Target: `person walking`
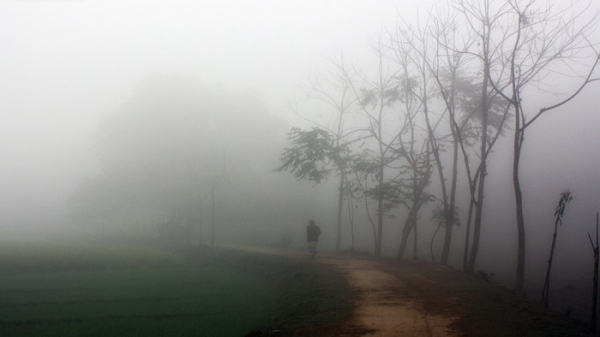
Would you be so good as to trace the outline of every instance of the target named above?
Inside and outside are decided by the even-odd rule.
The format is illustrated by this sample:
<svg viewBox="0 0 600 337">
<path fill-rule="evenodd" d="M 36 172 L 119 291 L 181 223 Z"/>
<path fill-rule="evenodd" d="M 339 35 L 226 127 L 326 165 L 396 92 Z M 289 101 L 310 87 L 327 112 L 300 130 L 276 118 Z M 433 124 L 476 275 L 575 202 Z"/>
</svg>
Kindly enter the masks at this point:
<svg viewBox="0 0 600 337">
<path fill-rule="evenodd" d="M 318 243 L 318 239 L 321 233 L 320 227 L 316 225 L 314 220 L 310 220 L 308 225 L 307 228 L 307 247 L 310 254 L 311 252 L 311 258 L 314 258 L 316 254 L 316 251 Z"/>
</svg>

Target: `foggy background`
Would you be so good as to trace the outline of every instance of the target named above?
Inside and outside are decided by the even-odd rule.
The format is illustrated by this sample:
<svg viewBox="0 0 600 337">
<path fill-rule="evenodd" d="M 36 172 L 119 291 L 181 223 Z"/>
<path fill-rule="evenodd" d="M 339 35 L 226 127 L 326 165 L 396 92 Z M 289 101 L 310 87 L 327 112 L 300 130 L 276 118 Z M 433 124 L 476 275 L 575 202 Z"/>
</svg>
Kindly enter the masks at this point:
<svg viewBox="0 0 600 337">
<path fill-rule="evenodd" d="M 309 127 L 290 109 L 289 104 L 306 104 L 307 97 L 302 88 L 310 74 L 328 66 L 327 58 L 341 54 L 359 64 L 370 64 L 368 40 L 394 25 L 399 14 L 407 21 L 441 1 L 407 1 L 158 1 L 0 1 L 0 92 L 0 159 L 0 237 L 4 240 L 29 239 L 95 234 L 71 216 L 68 204 L 81 186 L 94 180 L 112 162 L 102 152 L 106 124 L 128 125 L 117 116 L 138 111 L 131 105 L 157 106 L 156 98 L 168 90 L 189 90 L 190 96 L 182 95 L 190 107 L 204 106 L 193 99 L 202 93 L 216 102 L 208 108 L 237 106 L 231 116 L 215 113 L 214 122 L 224 128 L 218 145 L 207 147 L 251 156 L 235 164 L 236 175 L 223 186 L 223 200 L 235 200 L 219 207 L 217 242 L 248 240 L 258 244 L 277 244 L 287 234 L 296 248 L 304 245 L 304 227 L 311 217 L 321 226 L 323 249 L 331 249 L 335 239 L 336 183 L 314 186 L 306 182 L 296 182 L 289 173 L 271 171 L 278 166 L 278 156 L 287 144 L 285 134 L 292 126 Z M 599 88 L 597 83 L 589 85 L 575 101 L 546 115 L 529 129 L 523 151 L 521 171 L 526 211 L 528 250 L 528 285 L 541 283 L 552 234 L 553 216 L 560 192 L 569 188 L 575 197 L 568 207 L 559 234 L 554 269 L 561 277 L 587 281 L 591 278 L 592 252 L 586 233 L 595 233 L 595 212 L 600 211 Z M 511 172 L 512 141 L 510 132 L 499 141 L 489 161 L 486 200 L 478 267 L 496 274 L 499 281 L 509 283 L 516 261 L 516 231 Z M 162 116 L 144 140 L 157 142 L 153 145 L 168 143 L 174 134 L 160 128 L 174 120 L 185 124 L 185 117 Z M 384 251 L 394 255 L 401 228 L 396 221 L 386 220 Z M 371 228 L 359 217 L 356 249 L 372 251 Z M 455 231 L 451 264 L 458 268 L 462 256 L 463 226 Z M 428 243 L 435 227 L 422 224 L 420 235 L 426 243 L 420 258 L 429 258 Z M 229 210 L 247 207 L 253 226 L 244 220 L 225 217 Z M 428 211 L 424 211 L 420 223 L 428 222 Z M 349 246 L 349 235 L 344 234 L 344 248 Z M 464 212 L 468 204 L 459 201 L 460 210 Z M 134 117 L 130 127 L 138 127 Z M 540 92 L 541 100 L 549 96 Z"/>
<path fill-rule="evenodd" d="M 368 34 L 394 22 L 398 2 L 321 2 L 265 1 L 258 4 L 253 1 L 143 1 L 122 2 L 118 1 L 2 1 L 0 5 L 0 38 L 5 48 L 1 56 L 2 121 L 0 133 L 3 158 L 1 179 L 4 192 L 2 203 L 3 231 L 7 234 L 35 231 L 47 227 L 40 222 L 58 225 L 65 222 L 64 200 L 81 180 L 96 173 L 98 163 L 95 154 L 91 152 L 93 137 L 103 116 L 114 112 L 128 99 L 138 82 L 153 73 L 172 74 L 195 77 L 207 85 L 216 85 L 228 90 L 252 91 L 262 98 L 270 114 L 292 118 L 286 102 L 289 97 L 295 97 L 297 89 L 312 67 L 316 67 L 333 53 L 363 51 Z"/>
</svg>

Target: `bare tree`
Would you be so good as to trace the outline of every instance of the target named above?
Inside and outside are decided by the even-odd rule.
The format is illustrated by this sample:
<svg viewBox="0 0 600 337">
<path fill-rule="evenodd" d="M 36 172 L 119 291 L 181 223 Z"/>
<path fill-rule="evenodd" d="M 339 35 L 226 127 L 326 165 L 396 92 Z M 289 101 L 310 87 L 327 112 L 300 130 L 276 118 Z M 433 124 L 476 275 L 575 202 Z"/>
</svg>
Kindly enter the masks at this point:
<svg viewBox="0 0 600 337">
<path fill-rule="evenodd" d="M 517 268 L 514 289 L 515 293 L 521 293 L 524 286 L 526 246 L 523 195 L 519 172 L 521 155 L 527 129 L 543 115 L 568 103 L 578 95 L 586 85 L 596 80 L 592 77 L 600 58 L 600 54 L 588 37 L 597 26 L 599 21 L 598 11 L 590 13 L 591 2 L 574 1 L 561 10 L 548 3 L 534 0 L 509 0 L 494 11 L 494 21 L 489 23 L 489 30 L 498 32 L 490 37 L 493 48 L 489 49 L 489 60 L 500 60 L 501 66 L 497 67 L 490 64 L 485 67 L 485 76 L 489 78 L 490 85 L 510 103 L 514 117 L 513 150 L 513 183 L 515 198 L 518 239 Z M 565 79 L 580 78 L 580 83 L 556 103 L 546 107 L 536 109 L 523 106 L 525 89 L 532 86 L 543 87 L 549 77 L 555 79 L 560 78 Z M 488 0 L 485 8 L 490 9 L 492 3 Z M 474 2 L 468 9 L 475 10 L 476 6 Z M 526 113 L 531 110 L 535 112 Z"/>
<path fill-rule="evenodd" d="M 397 33 L 392 38 L 394 48 L 395 60 L 399 67 L 397 87 L 398 110 L 403 123 L 397 137 L 397 152 L 406 164 L 402 166 L 408 177 L 408 182 L 402 186 L 403 194 L 402 202 L 409 211 L 404 223 L 397 257 L 403 259 L 410 233 L 414 231 L 414 258 L 416 258 L 417 234 L 416 226 L 419 212 L 422 206 L 433 197 L 424 191 L 429 184 L 433 172 L 433 163 L 431 157 L 433 156 L 439 172 L 440 163 L 439 148 L 435 136 L 435 131 L 443 114 L 438 116 L 432 127 L 429 105 L 433 95 L 430 89 L 430 80 L 424 67 L 425 60 L 421 56 L 427 45 L 423 40 L 414 41 L 413 36 L 406 33 L 411 29 L 398 29 Z M 424 120 L 426 125 L 425 130 L 418 126 L 418 122 Z M 443 196 L 447 192 L 443 189 Z"/>
<path fill-rule="evenodd" d="M 486 83 L 486 78 L 481 83 L 475 80 L 482 71 L 479 65 L 472 65 L 480 59 L 469 51 L 477 41 L 480 47 L 485 32 L 477 31 L 478 27 L 468 27 L 462 30 L 453 12 L 441 10 L 429 15 L 430 20 L 425 26 L 414 28 L 404 22 L 397 28 L 396 37 L 401 54 L 416 54 L 413 59 L 422 82 L 433 81 L 429 96 L 439 98 L 444 110 L 432 121 L 429 105 L 425 99 L 431 99 L 422 94 L 416 94 L 423 102 L 423 112 L 438 172 L 441 190 L 441 203 L 445 220 L 443 226 L 445 233 L 440 263 L 447 264 L 452 240 L 452 228 L 458 224 L 456 213 L 456 193 L 458 182 L 458 173 L 459 153 L 462 153 L 471 194 L 468 215 L 465 245 L 464 270 L 472 270 L 477 253 L 480 232 L 483 204 L 482 199 L 485 177 L 478 174 L 485 168 L 487 159 L 495 142 L 502 133 L 507 116 L 506 104 L 497 99 L 498 94 L 493 93 Z M 480 139 L 479 162 L 473 174 L 471 169 L 469 149 L 475 139 Z M 451 170 L 448 177 L 444 169 L 446 159 L 441 158 L 441 150 L 447 151 L 446 147 L 450 147 Z M 468 263 L 471 222 L 474 208 L 476 210 L 475 219 L 475 233 L 471 250 L 470 264 Z M 446 132 L 437 131 L 444 120 L 448 123 Z M 402 48 L 402 44 L 406 44 L 410 48 Z"/>
<path fill-rule="evenodd" d="M 503 70 L 505 66 L 501 58 L 497 58 L 494 54 L 499 48 L 498 43 L 507 40 L 507 33 L 501 29 L 497 29 L 498 23 L 502 18 L 506 10 L 506 5 L 500 1 L 496 7 L 495 2 L 490 0 L 480 1 L 468 1 L 458 0 L 454 4 L 464 20 L 465 25 L 475 37 L 477 42 L 470 50 L 463 52 L 468 55 L 474 56 L 474 60 L 478 61 L 477 73 L 481 75 L 479 99 L 473 112 L 475 121 L 479 124 L 477 137 L 479 141 L 479 149 L 477 155 L 479 159 L 476 169 L 470 181 L 471 200 L 467 223 L 467 236 L 465 241 L 464 266 L 466 271 L 472 273 L 474 270 L 478 254 L 483 215 L 486 177 L 488 159 L 493 145 L 501 134 L 506 120 L 508 109 L 498 114 L 500 122 L 496 124 L 496 135 L 491 134 L 494 108 L 500 105 L 494 93 L 490 77 L 490 68 Z M 472 220 L 473 224 L 473 234 L 472 241 L 469 241 Z M 500 76 L 497 79 L 498 86 L 502 86 L 501 81 L 504 77 Z M 468 159 L 465 153 L 465 162 L 468 167 Z M 470 212 L 474 210 L 474 215 Z"/>
<path fill-rule="evenodd" d="M 374 254 L 379 257 L 382 253 L 383 219 L 386 212 L 385 202 L 386 194 L 386 167 L 390 162 L 396 160 L 393 156 L 394 152 L 392 145 L 397 136 L 389 136 L 389 130 L 385 129 L 386 117 L 389 112 L 389 108 L 397 100 L 394 89 L 395 81 L 395 74 L 387 60 L 388 55 L 391 51 L 389 44 L 385 43 L 380 36 L 379 40 L 373 41 L 371 46 L 377 61 L 375 75 L 372 79 L 366 77 L 360 78 L 360 85 L 348 78 L 354 95 L 357 99 L 361 109 L 368 121 L 367 131 L 375 143 L 374 155 L 371 159 L 375 163 L 376 171 L 374 175 L 376 179 L 376 187 L 368 193 L 377 200 L 377 218 L 375 248 Z"/>
</svg>

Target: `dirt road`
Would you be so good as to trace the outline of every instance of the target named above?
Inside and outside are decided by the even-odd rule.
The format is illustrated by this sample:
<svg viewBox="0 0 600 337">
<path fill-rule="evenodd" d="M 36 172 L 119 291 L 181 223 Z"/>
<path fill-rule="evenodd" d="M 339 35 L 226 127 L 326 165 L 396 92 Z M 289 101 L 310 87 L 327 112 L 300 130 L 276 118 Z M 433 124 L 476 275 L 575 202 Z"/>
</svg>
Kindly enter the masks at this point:
<svg viewBox="0 0 600 337">
<path fill-rule="evenodd" d="M 454 318 L 429 314 L 414 301 L 414 296 L 409 296 L 410 288 L 398 277 L 386 272 L 381 262 L 374 260 L 356 258 L 349 255 L 336 255 L 325 253 L 320 253 L 314 262 L 330 266 L 346 276 L 350 287 L 354 309 L 352 318 L 333 335 L 338 336 L 377 336 L 381 337 L 402 336 L 459 336 L 452 332 L 450 326 Z M 302 250 L 289 250 L 253 247 L 243 247 L 242 250 L 271 254 L 293 258 L 308 259 L 308 254 Z M 416 274 L 411 276 L 418 282 L 433 282 L 419 278 Z M 227 247 L 239 249 L 241 247 Z"/>
<path fill-rule="evenodd" d="M 379 336 L 383 337 L 402 336 L 455 336 L 449 326 L 453 318 L 431 315 L 418 306 L 408 295 L 409 290 L 406 284 L 398 278 L 383 271 L 385 269 L 377 261 L 363 260 L 352 258 L 341 258 L 328 257 L 319 259 L 319 262 L 331 265 L 346 275 L 350 286 L 355 294 L 355 311 L 352 319 L 348 324 L 365 327 L 368 331 L 363 336 Z"/>
</svg>

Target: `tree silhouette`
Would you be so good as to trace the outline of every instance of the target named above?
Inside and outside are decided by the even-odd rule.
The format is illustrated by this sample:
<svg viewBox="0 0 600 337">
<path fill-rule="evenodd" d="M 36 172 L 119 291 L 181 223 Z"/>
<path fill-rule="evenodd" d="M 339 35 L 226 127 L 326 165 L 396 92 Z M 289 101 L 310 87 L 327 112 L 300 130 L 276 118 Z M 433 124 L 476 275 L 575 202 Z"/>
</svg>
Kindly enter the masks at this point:
<svg viewBox="0 0 600 337">
<path fill-rule="evenodd" d="M 572 200 L 572 196 L 570 191 L 566 190 L 561 193 L 559 201 L 554 214 L 555 218 L 554 229 L 551 247 L 545 279 L 542 291 L 542 304 L 546 307 L 548 307 L 548 303 L 550 290 L 550 278 L 551 270 L 553 259 L 554 252 L 556 245 L 558 225 L 562 225 L 562 221 L 565 209 L 567 204 Z"/>
</svg>

